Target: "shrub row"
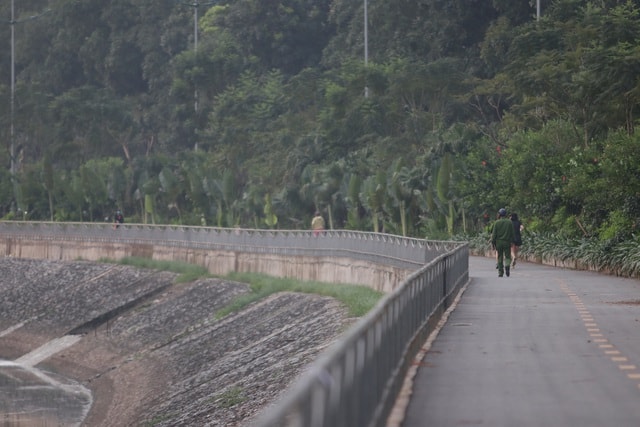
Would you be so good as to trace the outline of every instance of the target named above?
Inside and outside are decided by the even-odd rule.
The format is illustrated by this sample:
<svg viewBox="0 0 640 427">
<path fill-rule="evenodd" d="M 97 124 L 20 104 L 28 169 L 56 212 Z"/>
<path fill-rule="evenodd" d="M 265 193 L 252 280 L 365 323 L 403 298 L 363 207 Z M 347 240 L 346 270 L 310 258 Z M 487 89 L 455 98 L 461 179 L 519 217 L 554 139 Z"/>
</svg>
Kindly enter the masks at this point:
<svg viewBox="0 0 640 427">
<path fill-rule="evenodd" d="M 578 239 L 549 234 L 527 233 L 526 237 L 523 236 L 523 244 L 520 250 L 520 257 L 529 261 L 578 269 L 595 271 L 625 277 L 640 278 L 640 240 L 636 235 L 631 239 L 621 241 L 616 239 L 600 240 L 593 238 L 586 238 Z M 483 233 L 466 239 L 469 243 L 471 254 L 485 256 L 492 256 L 489 233 Z"/>
</svg>

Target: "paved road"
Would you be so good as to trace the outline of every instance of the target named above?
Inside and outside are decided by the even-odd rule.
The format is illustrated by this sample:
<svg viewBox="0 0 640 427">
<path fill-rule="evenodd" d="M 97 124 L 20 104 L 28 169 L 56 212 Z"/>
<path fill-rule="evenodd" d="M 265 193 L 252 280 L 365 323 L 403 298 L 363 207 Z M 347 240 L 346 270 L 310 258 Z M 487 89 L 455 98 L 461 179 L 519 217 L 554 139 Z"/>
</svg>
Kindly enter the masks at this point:
<svg viewBox="0 0 640 427">
<path fill-rule="evenodd" d="M 524 263 L 518 264 L 509 278 L 498 278 L 495 262 L 487 258 L 471 257 L 470 263 L 471 282 L 423 359 L 414 380 L 413 392 L 402 427 L 434 426 L 543 427 L 640 427 L 640 281 Z"/>
</svg>

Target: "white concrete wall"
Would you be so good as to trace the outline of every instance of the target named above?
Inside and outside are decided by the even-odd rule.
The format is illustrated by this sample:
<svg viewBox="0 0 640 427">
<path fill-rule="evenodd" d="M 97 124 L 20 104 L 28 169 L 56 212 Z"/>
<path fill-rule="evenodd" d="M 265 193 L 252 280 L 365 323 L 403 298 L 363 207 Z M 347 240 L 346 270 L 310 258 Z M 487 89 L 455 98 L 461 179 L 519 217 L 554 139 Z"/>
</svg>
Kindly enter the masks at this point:
<svg viewBox="0 0 640 427">
<path fill-rule="evenodd" d="M 285 277 L 301 280 L 364 285 L 383 292 L 390 292 L 412 272 L 403 269 L 359 260 L 335 257 L 283 256 L 271 254 L 261 254 L 186 248 L 153 244 L 123 244 L 108 242 L 99 242 L 14 238 L 0 236 L 0 253 L 11 257 L 56 260 L 82 260 L 97 261 L 104 258 L 116 260 L 129 256 L 149 258 L 155 260 L 180 261 L 205 267 L 211 274 L 224 275 L 232 271 L 262 273 L 277 277 Z"/>
</svg>

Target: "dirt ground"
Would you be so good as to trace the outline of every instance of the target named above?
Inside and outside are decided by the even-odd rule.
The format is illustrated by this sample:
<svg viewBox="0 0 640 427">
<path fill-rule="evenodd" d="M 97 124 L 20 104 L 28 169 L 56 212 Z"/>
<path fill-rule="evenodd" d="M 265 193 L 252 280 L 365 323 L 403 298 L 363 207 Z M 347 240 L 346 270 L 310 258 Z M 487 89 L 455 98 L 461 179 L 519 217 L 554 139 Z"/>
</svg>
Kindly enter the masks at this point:
<svg viewBox="0 0 640 427">
<path fill-rule="evenodd" d="M 293 293 L 277 294 L 218 320 L 213 314 L 236 297 L 249 291 L 247 285 L 219 279 L 203 279 L 184 284 L 175 284 L 173 274 L 98 263 L 41 261 L 0 258 L 0 359 L 14 360 L 54 338 L 69 334 L 82 335 L 80 341 L 37 364 L 38 368 L 77 382 L 91 391 L 92 401 L 82 425 L 94 427 L 131 426 L 246 426 L 267 406 L 274 403 L 316 357 L 352 324 L 344 307 L 332 298 Z"/>
</svg>

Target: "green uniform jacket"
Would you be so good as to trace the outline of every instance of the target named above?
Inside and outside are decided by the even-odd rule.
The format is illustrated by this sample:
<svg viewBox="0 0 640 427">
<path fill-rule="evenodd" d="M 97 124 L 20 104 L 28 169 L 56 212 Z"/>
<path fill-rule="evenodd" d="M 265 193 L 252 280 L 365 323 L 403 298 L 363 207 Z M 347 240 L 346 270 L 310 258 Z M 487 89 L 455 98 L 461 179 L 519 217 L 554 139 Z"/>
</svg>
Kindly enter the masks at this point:
<svg viewBox="0 0 640 427">
<path fill-rule="evenodd" d="M 515 234 L 513 224 L 511 220 L 506 218 L 502 218 L 497 220 L 493 226 L 491 242 L 495 246 L 498 242 L 511 244 L 515 238 Z"/>
</svg>

